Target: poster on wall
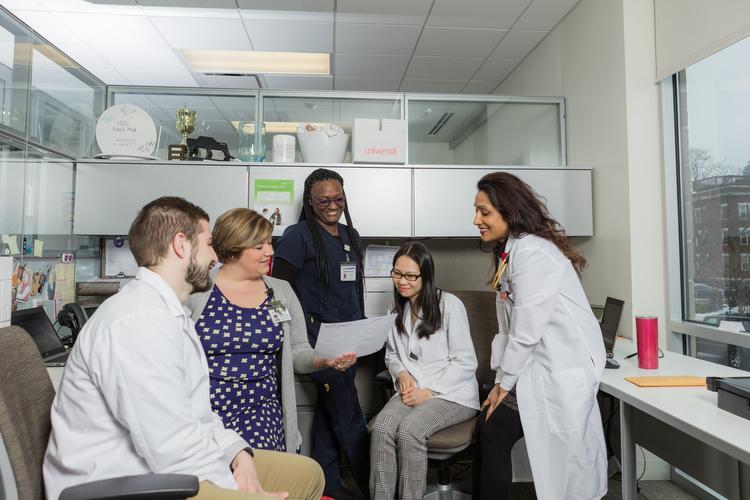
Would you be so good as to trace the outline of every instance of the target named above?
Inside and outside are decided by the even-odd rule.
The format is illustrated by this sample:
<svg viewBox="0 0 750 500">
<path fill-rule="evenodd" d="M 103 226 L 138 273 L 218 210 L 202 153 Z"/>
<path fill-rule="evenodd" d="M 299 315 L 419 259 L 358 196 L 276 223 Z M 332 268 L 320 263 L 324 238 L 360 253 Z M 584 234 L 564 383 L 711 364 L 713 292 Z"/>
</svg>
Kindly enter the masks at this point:
<svg viewBox="0 0 750 500">
<path fill-rule="evenodd" d="M 254 210 L 264 216 L 275 226 L 281 226 L 294 224 L 297 220 L 298 214 L 294 214 L 294 180 L 264 179 L 256 179 L 254 187 Z"/>
</svg>

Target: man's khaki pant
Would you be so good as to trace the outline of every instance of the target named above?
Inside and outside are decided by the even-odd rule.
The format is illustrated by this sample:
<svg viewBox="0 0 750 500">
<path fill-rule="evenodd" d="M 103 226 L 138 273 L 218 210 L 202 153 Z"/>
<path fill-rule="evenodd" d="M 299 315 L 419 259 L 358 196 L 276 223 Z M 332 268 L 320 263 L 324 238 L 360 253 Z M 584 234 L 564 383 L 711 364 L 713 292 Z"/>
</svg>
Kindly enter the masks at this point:
<svg viewBox="0 0 750 500">
<path fill-rule="evenodd" d="M 264 492 L 289 492 L 288 500 L 320 500 L 324 486 L 324 476 L 321 468 L 315 461 L 309 458 L 290 453 L 262 450 L 254 450 L 257 474 Z M 199 500 L 269 500 L 268 496 L 220 488 L 204 480 L 200 485 L 199 493 L 192 499 Z"/>
</svg>

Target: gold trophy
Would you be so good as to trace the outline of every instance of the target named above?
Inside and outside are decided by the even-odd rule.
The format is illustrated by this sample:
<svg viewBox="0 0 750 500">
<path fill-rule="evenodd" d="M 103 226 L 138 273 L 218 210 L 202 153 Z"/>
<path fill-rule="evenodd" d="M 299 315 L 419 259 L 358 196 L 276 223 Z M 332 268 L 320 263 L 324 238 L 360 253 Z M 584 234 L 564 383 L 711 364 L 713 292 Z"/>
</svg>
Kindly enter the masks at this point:
<svg viewBox="0 0 750 500">
<path fill-rule="evenodd" d="M 194 131 L 196 127 L 196 111 L 187 109 L 185 102 L 185 108 L 176 110 L 176 129 L 183 134 L 183 139 L 180 145 L 187 145 L 187 139 L 190 133 Z"/>
</svg>

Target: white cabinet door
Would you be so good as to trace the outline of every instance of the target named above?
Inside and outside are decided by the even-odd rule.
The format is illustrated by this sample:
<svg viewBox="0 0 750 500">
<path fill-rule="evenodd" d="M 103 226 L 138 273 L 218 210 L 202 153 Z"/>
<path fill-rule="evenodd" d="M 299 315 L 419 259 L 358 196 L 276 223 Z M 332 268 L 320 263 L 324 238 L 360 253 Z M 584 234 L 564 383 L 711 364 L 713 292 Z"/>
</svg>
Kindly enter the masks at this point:
<svg viewBox="0 0 750 500">
<path fill-rule="evenodd" d="M 414 168 L 414 221 L 416 237 L 478 237 L 479 233 L 473 222 L 475 213 L 473 204 L 477 190 L 477 183 L 486 173 L 503 170 L 516 175 L 533 187 L 538 194 L 546 198 L 548 210 L 565 229 L 569 236 L 591 236 L 593 232 L 591 169 L 566 167 L 548 168 L 528 167 L 462 168 L 453 166 L 449 168 Z"/>
<path fill-rule="evenodd" d="M 126 235 L 138 211 L 147 203 L 161 196 L 180 196 L 208 211 L 212 226 L 218 216 L 232 208 L 247 206 L 248 194 L 248 175 L 246 165 L 228 165 L 212 163 L 195 164 L 187 163 L 171 164 L 150 162 L 123 164 L 100 162 L 81 162 L 77 164 L 74 233 L 86 235 Z"/>
<path fill-rule="evenodd" d="M 336 166 L 324 166 L 342 175 L 349 210 L 353 224 L 362 237 L 410 237 L 412 233 L 411 202 L 411 168 L 392 168 L 377 166 L 340 167 Z M 298 221 L 303 201 L 304 181 L 311 172 L 320 166 L 276 166 L 250 167 L 251 187 L 249 207 L 259 212 L 266 208 L 272 213 L 278 208 L 282 218 L 282 225 L 274 228 L 274 236 L 281 235 L 285 227 L 293 224 Z M 293 181 L 293 189 L 290 194 L 279 181 Z M 341 223 L 347 223 L 342 216 Z"/>
</svg>

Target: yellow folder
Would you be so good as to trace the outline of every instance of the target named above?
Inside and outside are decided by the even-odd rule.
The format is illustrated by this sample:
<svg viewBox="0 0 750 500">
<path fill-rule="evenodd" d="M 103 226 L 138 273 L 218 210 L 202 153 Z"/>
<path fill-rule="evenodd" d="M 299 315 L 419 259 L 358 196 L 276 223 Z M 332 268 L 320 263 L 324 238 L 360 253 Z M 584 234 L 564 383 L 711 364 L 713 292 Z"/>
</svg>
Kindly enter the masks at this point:
<svg viewBox="0 0 750 500">
<path fill-rule="evenodd" d="M 653 376 L 649 377 L 626 377 L 625 380 L 641 387 L 669 387 L 692 386 L 706 386 L 706 379 L 701 377 L 693 376 Z"/>
</svg>

